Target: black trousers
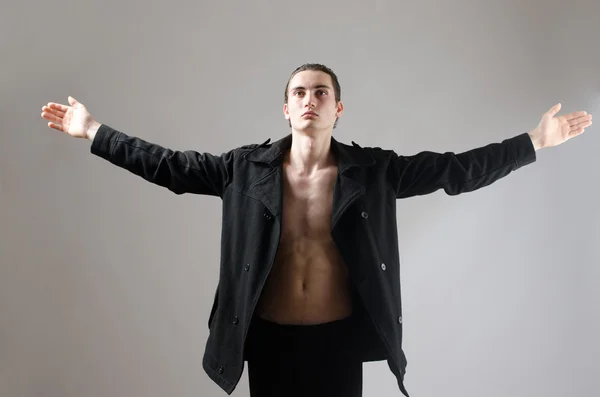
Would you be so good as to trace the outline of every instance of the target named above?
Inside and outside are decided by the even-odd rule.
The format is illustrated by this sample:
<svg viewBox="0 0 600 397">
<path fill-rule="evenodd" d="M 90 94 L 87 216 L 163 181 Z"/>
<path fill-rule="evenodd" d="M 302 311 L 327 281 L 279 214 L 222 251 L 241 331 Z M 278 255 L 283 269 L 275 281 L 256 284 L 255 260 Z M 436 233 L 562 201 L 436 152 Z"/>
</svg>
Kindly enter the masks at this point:
<svg viewBox="0 0 600 397">
<path fill-rule="evenodd" d="M 355 328 L 353 317 L 315 325 L 297 325 L 279 324 L 254 316 L 249 332 L 246 353 L 250 393 L 251 397 L 293 397 L 297 396 L 308 397 L 362 397 L 363 373 L 362 362 L 353 348 L 357 343 L 352 336 Z"/>
</svg>

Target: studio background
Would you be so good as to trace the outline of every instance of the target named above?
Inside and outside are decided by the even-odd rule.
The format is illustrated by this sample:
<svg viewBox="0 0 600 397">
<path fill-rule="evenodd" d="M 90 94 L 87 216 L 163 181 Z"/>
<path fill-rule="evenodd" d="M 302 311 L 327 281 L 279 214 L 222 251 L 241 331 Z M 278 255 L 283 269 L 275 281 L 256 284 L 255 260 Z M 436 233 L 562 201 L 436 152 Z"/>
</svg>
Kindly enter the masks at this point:
<svg viewBox="0 0 600 397">
<path fill-rule="evenodd" d="M 564 113 L 582 109 L 600 116 L 599 2 L 595 0 L 549 1 L 325 1 L 289 2 L 110 1 L 18 1 L 3 5 L 0 15 L 0 317 L 0 397 L 217 396 L 226 394 L 204 374 L 201 363 L 208 332 L 207 321 L 218 277 L 221 209 L 219 198 L 189 195 L 178 196 L 89 154 L 90 141 L 74 139 L 47 127 L 40 108 L 51 101 L 66 104 L 69 94 L 84 103 L 97 121 L 166 147 L 220 153 L 241 145 L 279 139 L 290 132 L 282 113 L 284 85 L 293 69 L 306 62 L 324 63 L 339 75 L 345 112 L 333 134 L 341 142 L 388 148 L 407 155 L 424 150 L 460 152 L 532 130 L 546 110 L 561 101 Z M 469 397 L 594 396 L 599 388 L 600 233 L 598 152 L 600 131 L 594 124 L 581 136 L 558 147 L 537 151 L 537 161 L 482 190 L 450 198 L 443 191 L 398 202 L 405 350 L 408 360 L 406 387 L 412 396 Z M 382 397 L 402 395 L 385 361 L 365 364 L 364 395 Z M 248 396 L 247 369 L 233 395 Z"/>
</svg>

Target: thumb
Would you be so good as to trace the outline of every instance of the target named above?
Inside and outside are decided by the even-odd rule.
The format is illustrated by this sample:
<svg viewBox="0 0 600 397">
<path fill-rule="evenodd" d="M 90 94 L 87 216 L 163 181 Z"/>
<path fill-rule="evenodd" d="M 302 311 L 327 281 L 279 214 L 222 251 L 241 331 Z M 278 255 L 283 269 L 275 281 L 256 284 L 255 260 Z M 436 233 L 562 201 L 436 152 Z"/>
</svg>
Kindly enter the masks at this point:
<svg viewBox="0 0 600 397">
<path fill-rule="evenodd" d="M 561 107 L 561 103 L 558 103 L 552 107 L 547 113 L 547 115 L 551 116 L 551 117 L 558 113 L 560 111 Z"/>
<path fill-rule="evenodd" d="M 71 96 L 69 96 L 68 99 L 69 103 L 73 106 L 78 105 L 80 104 L 76 99 Z"/>
</svg>

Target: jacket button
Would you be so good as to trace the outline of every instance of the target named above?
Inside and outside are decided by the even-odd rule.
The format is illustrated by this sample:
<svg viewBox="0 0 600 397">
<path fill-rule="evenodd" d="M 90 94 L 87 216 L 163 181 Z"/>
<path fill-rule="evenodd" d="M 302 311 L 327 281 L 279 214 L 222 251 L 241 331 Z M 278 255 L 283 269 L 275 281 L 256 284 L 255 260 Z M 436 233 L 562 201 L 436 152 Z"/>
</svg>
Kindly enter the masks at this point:
<svg viewBox="0 0 600 397">
<path fill-rule="evenodd" d="M 266 211 L 263 215 L 266 219 L 270 220 L 272 216 L 267 212 Z"/>
<path fill-rule="evenodd" d="M 234 316 L 233 323 L 234 324 L 238 324 L 239 322 L 239 320 L 237 316 Z"/>
<path fill-rule="evenodd" d="M 383 262 L 381 265 L 381 269 L 385 271 L 386 270 L 386 266 Z"/>
<path fill-rule="evenodd" d="M 248 264 L 247 263 L 244 267 L 244 269 L 245 271 L 249 271 L 250 265 Z"/>
<path fill-rule="evenodd" d="M 401 324 L 402 324 L 402 317 L 398 317 L 398 323 Z"/>
<path fill-rule="evenodd" d="M 366 219 L 367 217 L 368 219 L 368 214 L 367 212 L 363 212 L 362 211 L 361 216 Z"/>
<path fill-rule="evenodd" d="M 222 366 L 220 366 L 218 370 L 219 375 L 220 374 L 223 374 L 224 372 L 224 367 Z"/>
</svg>

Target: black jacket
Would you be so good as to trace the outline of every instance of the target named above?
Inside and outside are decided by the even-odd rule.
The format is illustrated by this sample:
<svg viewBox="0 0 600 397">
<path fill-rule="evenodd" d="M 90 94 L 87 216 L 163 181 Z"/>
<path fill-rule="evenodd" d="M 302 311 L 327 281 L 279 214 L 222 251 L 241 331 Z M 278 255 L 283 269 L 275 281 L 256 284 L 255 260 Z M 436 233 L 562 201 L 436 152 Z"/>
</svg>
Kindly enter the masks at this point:
<svg viewBox="0 0 600 397">
<path fill-rule="evenodd" d="M 275 258 L 281 233 L 282 199 L 282 156 L 291 144 L 291 134 L 273 143 L 252 144 L 233 149 L 220 155 L 191 151 L 174 151 L 115 130 L 103 124 L 92 142 L 91 152 L 151 182 L 164 187 L 177 194 L 190 193 L 218 196 L 222 199 L 222 224 L 220 273 L 213 304 L 208 320 L 209 334 L 203 358 L 203 367 L 209 377 L 229 395 L 233 392 L 243 372 L 246 339 L 256 305 Z M 472 191 L 490 184 L 515 170 L 536 160 L 535 150 L 528 134 L 524 133 L 512 138 L 458 154 L 422 152 L 412 156 L 401 156 L 390 150 L 343 144 L 332 138 L 331 147 L 338 161 L 338 174 L 335 185 L 332 211 L 331 234 L 349 269 L 357 300 L 357 311 L 364 320 L 360 329 L 365 361 L 385 360 L 396 377 L 401 391 L 408 396 L 403 383 L 407 362 L 402 349 L 402 316 L 396 210 L 396 199 L 426 194 L 442 188 L 449 196 Z"/>
</svg>

